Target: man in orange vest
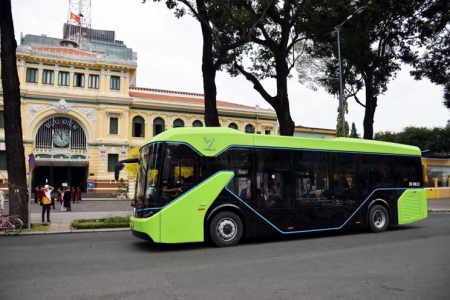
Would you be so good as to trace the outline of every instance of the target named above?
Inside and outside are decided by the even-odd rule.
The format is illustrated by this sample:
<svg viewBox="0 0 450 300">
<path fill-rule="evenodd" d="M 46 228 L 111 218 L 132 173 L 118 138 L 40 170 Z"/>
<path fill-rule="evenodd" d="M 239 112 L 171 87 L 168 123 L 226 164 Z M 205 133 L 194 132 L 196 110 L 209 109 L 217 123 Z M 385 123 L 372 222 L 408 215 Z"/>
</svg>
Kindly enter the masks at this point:
<svg viewBox="0 0 450 300">
<path fill-rule="evenodd" d="M 50 206 L 52 205 L 51 194 L 51 193 L 54 189 L 54 187 L 47 185 L 45 185 L 44 188 L 41 188 L 42 198 L 41 202 L 42 206 L 42 221 L 44 224 L 44 219 L 45 211 L 47 214 L 47 222 L 51 222 L 50 219 Z"/>
</svg>

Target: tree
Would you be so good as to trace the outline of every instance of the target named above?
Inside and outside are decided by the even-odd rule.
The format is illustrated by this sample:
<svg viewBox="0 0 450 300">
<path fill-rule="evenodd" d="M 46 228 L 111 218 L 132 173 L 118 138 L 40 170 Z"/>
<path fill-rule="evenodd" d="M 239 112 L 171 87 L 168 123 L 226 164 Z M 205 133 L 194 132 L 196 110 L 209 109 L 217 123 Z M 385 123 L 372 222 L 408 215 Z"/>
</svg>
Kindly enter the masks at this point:
<svg viewBox="0 0 450 300">
<path fill-rule="evenodd" d="M 135 146 L 128 151 L 127 159 L 138 158 L 140 153 L 140 146 Z M 137 164 L 133 163 L 134 164 L 126 164 L 125 166 L 125 170 L 127 170 L 128 174 L 133 177 L 137 176 Z"/>
<path fill-rule="evenodd" d="M 425 7 L 422 12 L 419 27 L 420 33 L 418 45 L 426 49 L 419 59 L 412 62 L 412 64 L 416 69 L 410 73 L 418 80 L 424 78 L 428 78 L 433 83 L 444 86 L 443 104 L 450 109 L 450 19 L 450 13 L 448 0 L 426 0 Z"/>
<path fill-rule="evenodd" d="M 399 143 L 416 146 L 420 148 L 423 151 L 427 150 L 432 152 L 441 153 L 450 153 L 450 125 L 443 128 L 436 127 L 431 129 L 424 127 L 414 127 L 410 126 L 403 129 L 403 131 L 397 133 L 388 131 L 376 133 L 374 137 L 375 140 Z"/>
<path fill-rule="evenodd" d="M 208 13 L 204 0 L 197 0 L 195 3 L 187 0 L 167 0 L 166 4 L 169 9 L 175 9 L 175 16 L 179 18 L 185 15 L 186 11 L 183 7 L 180 8 L 178 4 L 181 3 L 185 5 L 199 21 L 201 25 L 203 40 L 202 71 L 203 77 L 204 97 L 205 113 L 204 111 L 205 126 L 212 127 L 216 127 L 220 126 L 217 108 L 217 90 L 215 82 L 217 67 L 214 62 L 213 53 L 213 47 L 212 32 L 210 29 Z M 152 0 L 155 2 L 159 2 L 162 0 Z M 144 4 L 147 0 L 143 0 Z"/>
<path fill-rule="evenodd" d="M 394 132 L 388 131 L 384 131 L 386 132 L 381 132 L 375 133 L 374 138 L 374 140 L 397 143 L 398 141 L 398 134 Z"/>
<path fill-rule="evenodd" d="M 325 57 L 315 58 L 310 55 L 304 55 L 295 62 L 295 66 L 298 73 L 298 77 L 299 83 L 308 85 L 307 87 L 315 91 L 320 87 L 324 88 L 329 94 L 334 94 L 339 101 L 339 105 L 337 111 L 337 117 L 336 130 L 337 136 L 341 136 L 342 134 L 341 108 L 339 88 L 339 78 L 337 77 L 333 78 L 327 77 L 327 66 L 334 64 L 333 60 Z M 349 76 L 346 74 L 347 81 L 343 85 L 344 115 L 348 113 L 348 104 L 347 100 L 352 97 L 358 100 L 355 94 L 362 88 L 359 87 L 360 81 L 355 79 L 349 80 Z M 347 121 L 345 121 L 345 127 L 346 136 L 348 136 L 348 130 L 349 126 Z M 299 43 L 295 46 L 298 47 Z"/>
<path fill-rule="evenodd" d="M 221 69 L 223 64 L 230 60 L 229 53 L 231 50 L 236 49 L 248 42 L 248 34 L 239 22 L 241 18 L 239 12 L 233 9 L 232 1 L 216 0 L 211 1 L 205 0 L 166 0 L 167 8 L 175 10 L 174 14 L 178 19 L 186 14 L 186 8 L 199 22 L 201 27 L 203 40 L 202 61 L 202 66 L 203 82 L 205 102 L 205 111 L 204 116 L 205 122 L 205 126 L 214 127 L 220 126 L 217 108 L 217 89 L 215 81 L 217 71 Z M 162 0 L 152 0 L 159 3 Z M 185 6 L 179 6 L 180 3 Z M 147 1 L 143 0 L 143 4 Z"/>
<path fill-rule="evenodd" d="M 10 214 L 17 214 L 27 225 L 30 220 L 28 220 L 28 208 L 25 159 L 22 136 L 20 90 L 20 84 L 18 76 L 16 60 L 16 51 L 17 45 L 14 34 L 14 28 L 10 0 L 0 0 L 0 14 L 1 56 L 1 74 L 3 93 L 5 133 L 6 157 L 9 186 Z"/>
<path fill-rule="evenodd" d="M 431 130 L 425 127 L 414 127 L 406 127 L 398 136 L 398 143 L 417 146 L 422 150 L 428 150 L 432 147 L 431 142 L 433 138 Z"/>
<path fill-rule="evenodd" d="M 363 122 L 364 130 L 363 139 L 373 139 L 373 125 L 378 99 L 387 89 L 388 84 L 400 69 L 402 62 L 409 62 L 413 60 L 416 54 L 410 49 L 417 37 L 416 34 L 420 10 L 423 5 L 422 0 L 399 1 L 389 0 L 379 0 L 375 1 L 361 0 L 357 1 L 345 0 L 334 1 L 322 0 L 314 1 L 315 9 L 309 9 L 305 20 L 308 32 L 313 40 L 313 46 L 308 49 L 311 55 L 318 58 L 325 57 L 332 59 L 335 63 L 327 64 L 327 70 L 328 86 L 332 88 L 332 93 L 337 94 L 335 80 L 338 74 L 337 47 L 336 35 L 331 34 L 340 23 L 340 39 L 342 63 L 342 75 L 345 83 L 354 87 L 355 93 L 365 87 L 365 104 L 353 94 L 356 101 L 366 109 Z M 357 11 L 363 13 L 353 15 Z"/>
<path fill-rule="evenodd" d="M 280 127 L 280 135 L 293 136 L 295 126 L 290 113 L 287 82 L 295 62 L 303 50 L 294 46 L 306 38 L 302 29 L 303 12 L 307 9 L 308 2 L 300 0 L 291 0 L 279 1 L 275 0 L 271 3 L 267 1 L 259 1 L 243 0 L 236 2 L 235 8 L 251 20 L 261 19 L 250 33 L 252 45 L 239 55 L 237 55 L 234 63 L 228 70 L 234 76 L 238 72 L 243 75 L 252 83 L 254 88 L 275 110 Z M 260 81 L 268 78 L 275 79 L 276 93 L 272 97 L 262 85 Z M 251 65 L 248 69 L 243 65 L 244 58 L 242 53 L 246 54 L 251 60 Z M 265 9 L 266 13 L 262 14 Z"/>
<path fill-rule="evenodd" d="M 359 133 L 358 135 L 357 130 L 354 122 L 353 121 L 352 126 L 351 132 L 349 137 L 354 138 L 360 138 Z"/>
</svg>

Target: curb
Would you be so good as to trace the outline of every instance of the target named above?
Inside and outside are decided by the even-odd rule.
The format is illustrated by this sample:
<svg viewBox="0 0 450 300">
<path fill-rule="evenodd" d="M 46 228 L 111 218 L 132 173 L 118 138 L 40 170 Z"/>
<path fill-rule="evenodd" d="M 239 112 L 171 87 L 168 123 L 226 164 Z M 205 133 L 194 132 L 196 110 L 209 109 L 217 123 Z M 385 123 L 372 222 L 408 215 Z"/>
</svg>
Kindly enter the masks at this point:
<svg viewBox="0 0 450 300">
<path fill-rule="evenodd" d="M 429 209 L 428 212 L 435 213 L 445 213 L 450 212 L 450 209 Z"/>
<path fill-rule="evenodd" d="M 109 232 L 124 231 L 128 231 L 131 229 L 128 227 L 124 228 L 120 228 L 100 229 L 78 229 L 80 230 L 75 229 L 67 230 L 47 231 L 40 231 L 22 232 L 18 234 L 20 235 L 40 235 L 53 234 L 74 233 L 80 233 L 101 232 Z M 5 234 L 5 236 L 9 236 L 7 235 Z"/>
</svg>

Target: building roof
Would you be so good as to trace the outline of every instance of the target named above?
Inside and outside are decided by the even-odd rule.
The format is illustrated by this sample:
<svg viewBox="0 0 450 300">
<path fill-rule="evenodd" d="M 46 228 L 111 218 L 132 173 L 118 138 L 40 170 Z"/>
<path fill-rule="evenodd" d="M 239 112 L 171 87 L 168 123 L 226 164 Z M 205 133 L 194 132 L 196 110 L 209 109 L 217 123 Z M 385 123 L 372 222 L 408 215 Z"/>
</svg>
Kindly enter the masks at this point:
<svg viewBox="0 0 450 300">
<path fill-rule="evenodd" d="M 297 125 L 296 124 L 295 129 L 299 129 L 300 131 L 304 130 L 317 131 L 328 131 L 333 134 L 335 134 L 336 130 L 335 129 L 319 128 L 311 127 L 307 127 L 299 125 Z"/>
<path fill-rule="evenodd" d="M 167 90 L 146 88 L 138 87 L 130 87 L 129 92 L 130 97 L 133 97 L 151 100 L 157 100 L 174 102 L 178 102 L 181 104 L 195 104 L 204 105 L 204 94 L 186 92 L 172 91 Z M 258 109 L 258 107 L 244 105 L 217 100 L 217 106 L 228 108 L 242 109 L 246 109 L 253 110 Z M 273 112 L 273 110 L 265 109 L 260 109 L 261 111 L 268 112 Z"/>
<path fill-rule="evenodd" d="M 61 53 L 70 55 L 87 56 L 91 57 L 95 57 L 98 56 L 94 53 L 66 47 L 45 46 L 30 46 L 33 50 L 49 52 L 57 53 Z"/>
</svg>

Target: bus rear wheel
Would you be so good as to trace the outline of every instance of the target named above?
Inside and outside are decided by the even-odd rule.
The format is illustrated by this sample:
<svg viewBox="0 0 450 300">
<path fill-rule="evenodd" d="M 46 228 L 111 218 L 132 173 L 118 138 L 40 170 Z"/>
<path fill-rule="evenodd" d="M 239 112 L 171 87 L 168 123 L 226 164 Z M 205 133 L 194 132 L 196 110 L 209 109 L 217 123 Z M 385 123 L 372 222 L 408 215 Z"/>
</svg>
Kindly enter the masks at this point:
<svg viewBox="0 0 450 300">
<path fill-rule="evenodd" d="M 369 216 L 369 224 L 372 231 L 376 233 L 385 231 L 387 228 L 389 224 L 389 215 L 385 207 L 381 205 L 375 205 L 370 209 Z"/>
<path fill-rule="evenodd" d="M 235 213 L 227 211 L 223 211 L 214 216 L 210 224 L 210 235 L 212 240 L 216 245 L 220 247 L 233 246 L 237 244 L 240 240 L 242 236 L 243 232 L 243 225 L 241 219 Z"/>
</svg>

